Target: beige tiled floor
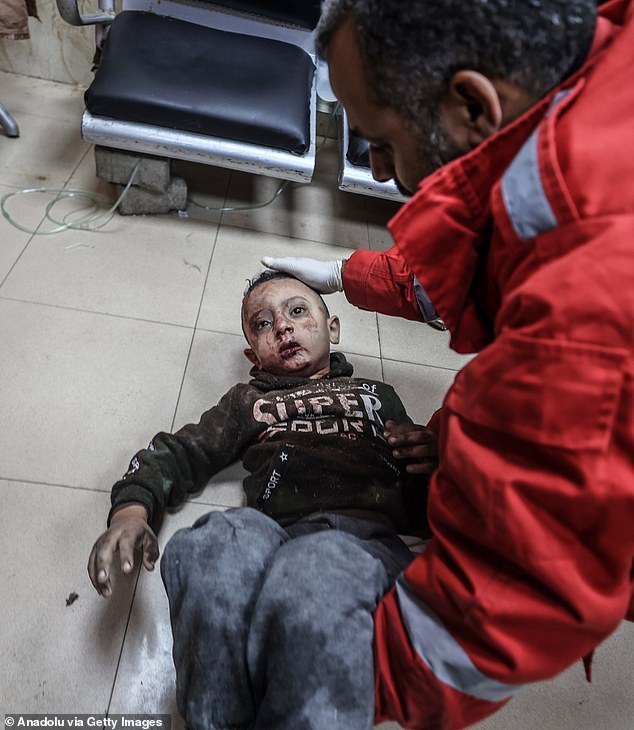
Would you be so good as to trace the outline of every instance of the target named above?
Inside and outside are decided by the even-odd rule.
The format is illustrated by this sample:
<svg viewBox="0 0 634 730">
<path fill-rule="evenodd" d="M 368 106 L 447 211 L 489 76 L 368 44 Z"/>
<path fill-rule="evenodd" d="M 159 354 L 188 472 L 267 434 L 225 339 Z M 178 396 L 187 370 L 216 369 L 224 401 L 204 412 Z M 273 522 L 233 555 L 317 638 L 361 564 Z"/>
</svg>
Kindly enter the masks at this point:
<svg viewBox="0 0 634 730">
<path fill-rule="evenodd" d="M 246 278 L 258 271 L 260 255 L 310 255 L 338 258 L 359 247 L 383 249 L 391 244 L 384 224 L 395 210 L 393 205 L 336 191 L 336 153 L 331 141 L 320 150 L 316 179 L 309 187 L 290 186 L 270 208 L 221 214 L 191 206 L 187 216 L 116 218 L 100 233 L 67 232 L 50 236 L 30 236 L 0 218 L 0 553 L 2 557 L 0 619 L 0 712 L 173 712 L 176 719 L 167 606 L 158 572 L 120 579 L 114 598 L 105 602 L 93 592 L 84 569 L 91 546 L 105 524 L 110 486 L 126 467 L 130 456 L 158 430 L 172 429 L 194 419 L 248 372 L 237 309 Z M 14 111 L 22 137 L 10 140 L 0 133 L 0 196 L 25 187 L 88 188 L 114 200 L 111 187 L 95 179 L 92 151 L 79 137 L 81 90 L 0 72 L 0 99 Z M 342 320 L 342 344 L 361 374 L 393 383 L 416 420 L 430 417 L 465 360 L 448 351 L 447 337 L 428 328 L 352 309 L 340 295 L 329 301 Z M 595 687 L 586 686 L 578 666 L 554 682 L 530 690 L 481 728 L 631 729 L 634 725 L 633 632 L 624 627 L 598 654 Z M 271 197 L 276 181 L 179 163 L 177 171 L 188 179 L 192 196 L 208 206 L 242 206 Z M 236 465 L 218 475 L 201 495 L 165 521 L 160 543 L 207 510 L 242 504 L 242 466 Z M 11 214 L 26 228 L 52 229 L 42 218 L 49 196 L 11 198 Z M 69 593 L 79 593 L 78 600 L 66 607 Z"/>
</svg>

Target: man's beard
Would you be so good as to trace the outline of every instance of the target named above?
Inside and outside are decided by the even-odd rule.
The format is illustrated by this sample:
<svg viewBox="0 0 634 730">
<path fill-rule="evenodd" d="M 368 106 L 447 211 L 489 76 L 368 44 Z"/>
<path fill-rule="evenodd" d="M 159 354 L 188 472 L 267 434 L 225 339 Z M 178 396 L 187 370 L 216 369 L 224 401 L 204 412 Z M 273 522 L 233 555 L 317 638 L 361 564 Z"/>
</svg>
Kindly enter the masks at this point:
<svg viewBox="0 0 634 730">
<path fill-rule="evenodd" d="M 428 124 L 423 127 L 413 127 L 417 138 L 417 158 L 420 162 L 420 169 L 417 173 L 418 184 L 442 167 L 468 152 L 461 149 L 453 142 L 444 128 L 439 114 L 434 114 L 434 118 L 430 120 Z M 401 195 L 405 197 L 411 197 L 416 191 L 409 191 L 395 175 L 394 182 Z"/>
</svg>

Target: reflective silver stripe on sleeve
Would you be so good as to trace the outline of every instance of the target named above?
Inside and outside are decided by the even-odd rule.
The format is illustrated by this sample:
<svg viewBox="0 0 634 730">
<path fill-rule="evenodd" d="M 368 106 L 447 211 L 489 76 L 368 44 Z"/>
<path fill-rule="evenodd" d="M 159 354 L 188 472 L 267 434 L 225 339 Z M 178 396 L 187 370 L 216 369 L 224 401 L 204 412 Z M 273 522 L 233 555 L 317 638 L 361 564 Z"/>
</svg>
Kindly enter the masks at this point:
<svg viewBox="0 0 634 730">
<path fill-rule="evenodd" d="M 488 677 L 478 670 L 466 653 L 446 629 L 436 614 L 411 590 L 403 576 L 396 582 L 396 590 L 401 614 L 411 643 L 417 654 L 438 680 L 463 693 L 479 699 L 491 702 L 498 702 L 508 699 L 523 686 L 509 685 Z"/>
<path fill-rule="evenodd" d="M 558 223 L 544 189 L 539 168 L 538 149 L 537 145 L 540 127 L 538 127 L 523 146 L 503 175 L 501 186 L 505 205 L 515 231 L 521 240 L 528 240 L 542 233 L 557 227 Z M 568 90 L 557 94 L 553 100 L 549 112 L 564 98 L 569 94 Z"/>
<path fill-rule="evenodd" d="M 527 141 L 504 174 L 502 181 L 502 191 L 506 208 L 516 233 L 521 240 L 528 240 L 543 232 L 557 227 L 557 221 L 545 193 L 539 171 L 538 154 L 537 148 L 538 128 Z"/>
<path fill-rule="evenodd" d="M 437 319 L 438 319 L 438 314 L 435 309 L 425 290 L 415 275 L 413 281 L 414 289 L 417 302 L 425 323 Z"/>
</svg>

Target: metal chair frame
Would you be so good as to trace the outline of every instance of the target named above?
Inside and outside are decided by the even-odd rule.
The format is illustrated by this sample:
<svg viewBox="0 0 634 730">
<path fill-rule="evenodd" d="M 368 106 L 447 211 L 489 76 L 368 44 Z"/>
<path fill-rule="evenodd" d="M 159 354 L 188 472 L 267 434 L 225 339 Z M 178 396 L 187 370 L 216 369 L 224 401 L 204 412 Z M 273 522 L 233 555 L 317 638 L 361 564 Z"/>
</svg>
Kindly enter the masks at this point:
<svg viewBox="0 0 634 730">
<path fill-rule="evenodd" d="M 86 111 L 82 118 L 82 137 L 88 142 L 107 147 L 212 165 L 304 183 L 310 182 L 314 172 L 316 148 L 317 83 L 315 78 L 310 96 L 310 145 L 305 155 L 301 156 L 273 148 L 152 125 L 125 121 L 93 115 Z M 313 57 L 313 32 L 284 25 L 234 11 L 221 9 L 191 0 L 123 0 L 122 10 L 145 11 L 168 16 L 220 30 L 284 41 L 300 47 Z M 67 22 L 78 26 L 95 25 L 97 47 L 103 44 L 109 26 L 115 19 L 114 0 L 99 0 L 100 13 L 81 15 L 76 0 L 56 0 L 60 13 Z"/>
<path fill-rule="evenodd" d="M 347 155 L 350 137 L 350 132 L 348 120 L 343 108 L 338 116 L 339 138 L 339 154 L 340 160 L 339 187 L 342 191 L 349 192 L 401 202 L 405 202 L 406 198 L 402 196 L 393 182 L 379 182 L 373 178 L 370 167 L 354 165 L 349 161 Z"/>
<path fill-rule="evenodd" d="M 11 138 L 19 137 L 19 128 L 15 120 L 5 107 L 0 102 L 0 124 L 4 129 L 8 137 L 13 137 Z"/>
</svg>

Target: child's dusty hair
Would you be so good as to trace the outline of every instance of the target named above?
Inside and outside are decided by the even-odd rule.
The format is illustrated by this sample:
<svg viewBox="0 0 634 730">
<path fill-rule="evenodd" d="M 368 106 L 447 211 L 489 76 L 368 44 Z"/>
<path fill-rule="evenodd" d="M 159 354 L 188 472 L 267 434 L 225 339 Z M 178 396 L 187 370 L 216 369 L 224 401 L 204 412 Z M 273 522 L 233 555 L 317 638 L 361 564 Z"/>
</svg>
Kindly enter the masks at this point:
<svg viewBox="0 0 634 730">
<path fill-rule="evenodd" d="M 244 316 L 246 304 L 251 293 L 255 288 L 272 280 L 285 278 L 300 281 L 298 278 L 286 272 L 267 269 L 261 272 L 252 279 L 247 279 L 247 285 L 244 291 L 241 307 L 241 324 L 244 337 L 248 340 L 244 325 Z M 307 287 L 314 291 L 318 296 L 324 308 L 327 317 L 331 317 L 328 308 L 321 294 L 316 290 L 311 287 Z"/>
</svg>

